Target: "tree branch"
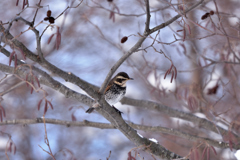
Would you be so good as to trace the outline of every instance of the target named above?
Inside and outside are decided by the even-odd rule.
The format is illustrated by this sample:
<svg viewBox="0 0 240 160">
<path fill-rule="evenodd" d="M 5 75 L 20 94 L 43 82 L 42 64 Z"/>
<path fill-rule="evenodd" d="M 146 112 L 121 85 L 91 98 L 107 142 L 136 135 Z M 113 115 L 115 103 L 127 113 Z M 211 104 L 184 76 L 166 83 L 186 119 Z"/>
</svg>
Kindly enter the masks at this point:
<svg viewBox="0 0 240 160">
<path fill-rule="evenodd" d="M 186 133 L 171 128 L 171 129 L 165 127 L 157 126 L 148 126 L 131 123 L 129 123 L 130 126 L 138 130 L 148 131 L 155 132 L 159 132 L 187 139 L 188 140 L 197 142 L 202 143 L 206 143 L 215 147 L 222 148 L 222 149 L 229 148 L 229 144 L 221 141 L 218 141 L 207 138 L 196 136 L 190 135 Z M 104 123 L 94 122 L 86 120 L 81 121 L 83 122 L 77 121 L 67 121 L 56 119 L 45 118 L 45 123 L 52 124 L 61 125 L 63 125 L 67 127 L 92 127 L 102 129 L 117 129 L 112 124 L 108 123 Z M 34 119 L 17 119 L 4 121 L 0 122 L 0 126 L 3 125 L 18 125 L 20 124 L 25 126 L 26 125 L 41 123 L 44 123 L 44 122 L 43 118 L 38 118 Z M 234 145 L 233 149 L 238 149 L 240 148 L 240 144 L 236 145 Z"/>
<path fill-rule="evenodd" d="M 145 30 L 145 34 L 147 34 L 150 30 L 149 26 L 150 24 L 150 20 L 151 16 L 150 13 L 149 0 L 145 0 L 146 6 L 146 19 Z"/>
</svg>

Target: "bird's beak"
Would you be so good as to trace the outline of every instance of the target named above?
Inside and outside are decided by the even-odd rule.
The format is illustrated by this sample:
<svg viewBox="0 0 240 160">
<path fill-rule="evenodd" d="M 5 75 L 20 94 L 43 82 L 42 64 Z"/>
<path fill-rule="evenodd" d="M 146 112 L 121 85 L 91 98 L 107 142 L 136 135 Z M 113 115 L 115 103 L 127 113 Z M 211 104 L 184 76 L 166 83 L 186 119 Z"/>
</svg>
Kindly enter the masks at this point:
<svg viewBox="0 0 240 160">
<path fill-rule="evenodd" d="M 135 80 L 133 78 L 129 78 L 128 80 Z"/>
</svg>

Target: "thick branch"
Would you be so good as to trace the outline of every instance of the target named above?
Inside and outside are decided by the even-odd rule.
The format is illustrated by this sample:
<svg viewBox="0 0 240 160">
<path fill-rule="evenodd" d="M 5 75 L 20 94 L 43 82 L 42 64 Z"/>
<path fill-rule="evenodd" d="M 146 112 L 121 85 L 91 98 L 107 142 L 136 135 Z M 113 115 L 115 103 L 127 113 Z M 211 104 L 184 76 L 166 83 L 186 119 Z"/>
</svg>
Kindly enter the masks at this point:
<svg viewBox="0 0 240 160">
<path fill-rule="evenodd" d="M 221 133 L 223 135 L 227 134 L 228 131 L 219 126 L 217 126 L 213 123 L 205 119 L 201 118 L 198 117 L 190 113 L 183 112 L 166 106 L 161 104 L 149 101 L 143 100 L 132 99 L 130 98 L 124 97 L 121 101 L 122 104 L 132 105 L 138 107 L 144 108 L 148 110 L 150 109 L 152 110 L 156 110 L 162 113 L 171 117 L 174 117 L 189 121 L 200 127 L 202 127 L 208 130 L 210 130 L 218 134 L 218 130 L 215 128 L 217 127 Z M 237 137 L 239 136 L 235 134 L 236 138 Z"/>
<path fill-rule="evenodd" d="M 218 133 L 216 129 L 216 128 L 215 124 L 205 119 L 201 118 L 198 117 L 190 113 L 186 113 L 154 102 L 143 100 L 139 100 L 133 99 L 126 97 L 124 97 L 121 101 L 122 104 L 132 105 L 132 106 L 144 108 L 148 110 L 150 109 L 152 110 L 156 110 L 162 113 L 171 117 L 175 117 L 181 119 L 186 120 L 193 123 L 198 126 L 215 132 L 216 133 Z M 40 78 L 39 79 L 40 83 L 45 85 L 58 91 L 65 95 L 68 98 L 73 98 L 86 105 L 91 106 L 93 105 L 94 101 L 94 100 L 87 96 L 76 92 L 70 89 L 64 85 L 57 81 L 53 79 L 50 75 L 43 71 L 37 68 L 33 67 L 33 70 L 37 72 L 38 73 Z M 14 74 L 14 67 L 10 67 L 6 65 L 0 64 L 0 69 L 1 71 L 9 73 Z M 28 72 L 26 71 L 16 70 L 15 74 L 22 75 L 24 78 Z M 219 126 L 217 126 L 222 135 L 227 134 L 227 131 Z M 98 90 L 98 87 L 91 85 L 91 88 L 95 88 L 95 90 Z M 234 136 L 238 137 L 237 135 Z"/>
<path fill-rule="evenodd" d="M 215 147 L 222 148 L 222 149 L 229 148 L 229 144 L 221 141 L 217 141 L 207 138 L 196 136 L 190 135 L 186 133 L 179 131 L 175 129 L 170 129 L 165 127 L 157 126 L 148 126 L 131 123 L 129 123 L 130 126 L 138 130 L 148 131 L 153 132 L 159 132 L 176 136 L 187 139 L 187 140 L 194 141 L 201 143 L 206 143 Z M 45 118 L 45 123 L 52 124 L 60 125 L 64 125 L 67 127 L 75 127 L 73 126 L 82 127 L 92 127 L 102 129 L 117 129 L 112 124 L 106 123 L 93 122 L 86 120 L 81 121 L 83 122 L 75 121 L 66 121 L 57 119 L 53 119 Z M 4 121 L 0 122 L 0 126 L 3 125 L 19 125 L 17 124 L 27 125 L 40 123 L 44 123 L 42 118 L 38 118 L 34 119 L 17 119 Z M 235 149 L 239 149 L 240 145 L 234 145 L 233 148 Z"/>
</svg>

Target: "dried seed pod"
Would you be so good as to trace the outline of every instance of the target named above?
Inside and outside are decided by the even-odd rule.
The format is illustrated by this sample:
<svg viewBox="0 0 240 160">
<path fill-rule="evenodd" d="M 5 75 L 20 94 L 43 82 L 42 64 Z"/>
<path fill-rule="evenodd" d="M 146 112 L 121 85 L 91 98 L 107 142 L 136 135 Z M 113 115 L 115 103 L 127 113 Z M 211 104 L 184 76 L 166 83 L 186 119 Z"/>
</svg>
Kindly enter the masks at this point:
<svg viewBox="0 0 240 160">
<path fill-rule="evenodd" d="M 44 20 L 44 21 L 48 21 L 49 19 L 49 17 L 45 17 Z"/>
<path fill-rule="evenodd" d="M 55 22 L 55 18 L 53 17 L 49 17 L 49 21 L 51 24 Z"/>
<path fill-rule="evenodd" d="M 51 10 L 48 10 L 47 13 L 47 17 L 51 17 L 51 12 L 52 14 Z"/>
<path fill-rule="evenodd" d="M 121 39 L 121 43 L 125 43 L 128 39 L 129 38 L 125 36 Z"/>
<path fill-rule="evenodd" d="M 204 14 L 201 18 L 203 20 L 209 17 L 210 13 L 208 13 L 208 12 Z"/>
<path fill-rule="evenodd" d="M 207 18 L 208 17 L 204 14 L 201 18 L 203 20 Z"/>
</svg>

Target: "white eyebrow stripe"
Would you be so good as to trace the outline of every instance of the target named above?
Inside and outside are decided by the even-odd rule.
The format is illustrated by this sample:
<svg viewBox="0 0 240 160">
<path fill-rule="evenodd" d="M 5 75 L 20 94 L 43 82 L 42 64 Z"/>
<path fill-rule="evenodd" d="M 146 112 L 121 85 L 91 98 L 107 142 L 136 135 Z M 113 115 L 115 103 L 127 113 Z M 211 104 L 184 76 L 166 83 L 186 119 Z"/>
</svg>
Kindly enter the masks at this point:
<svg viewBox="0 0 240 160">
<path fill-rule="evenodd" d="M 127 78 L 122 76 L 118 76 L 115 78 L 120 79 L 129 79 Z"/>
<path fill-rule="evenodd" d="M 118 83 L 120 82 L 114 81 L 114 83 L 120 85 L 122 87 L 126 87 L 126 82 Z"/>
</svg>

